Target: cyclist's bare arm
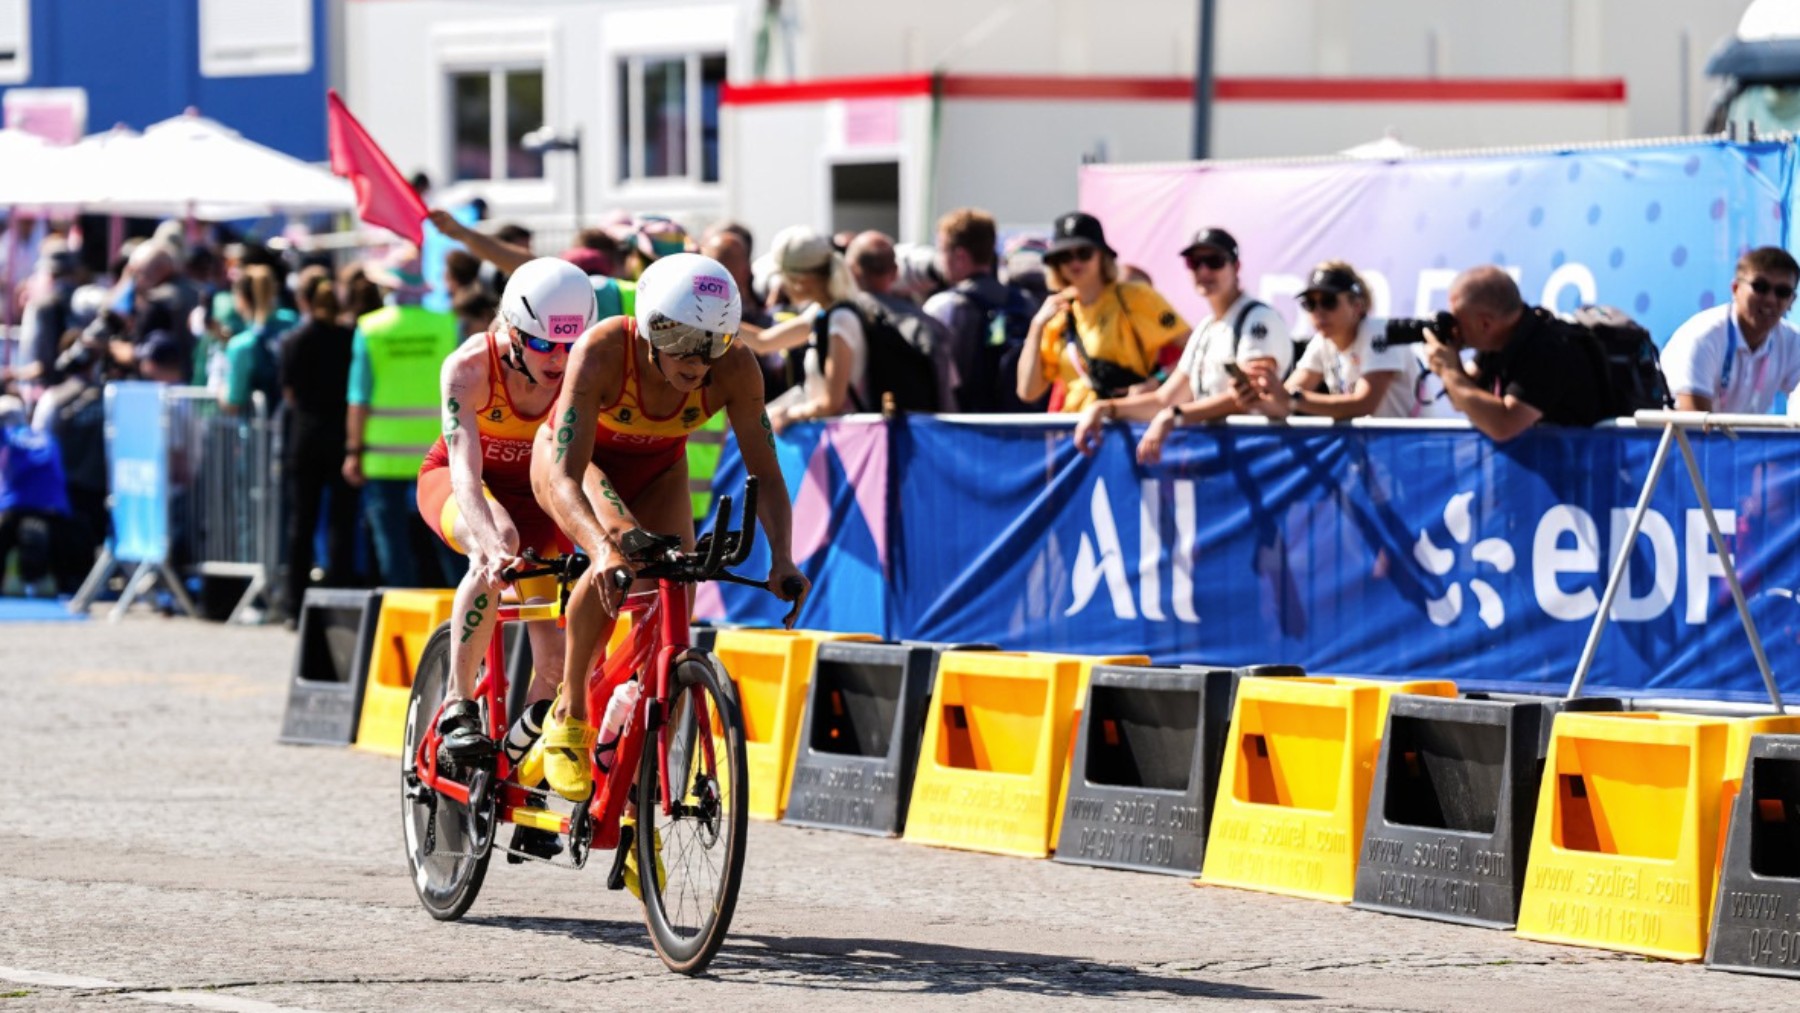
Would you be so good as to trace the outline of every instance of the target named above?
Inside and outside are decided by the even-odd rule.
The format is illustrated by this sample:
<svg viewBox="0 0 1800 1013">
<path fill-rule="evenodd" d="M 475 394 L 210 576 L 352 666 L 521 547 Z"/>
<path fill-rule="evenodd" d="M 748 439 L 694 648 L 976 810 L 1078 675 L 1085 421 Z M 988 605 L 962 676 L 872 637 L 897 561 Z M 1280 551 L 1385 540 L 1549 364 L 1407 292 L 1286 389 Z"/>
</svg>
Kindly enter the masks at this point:
<svg viewBox="0 0 1800 1013">
<path fill-rule="evenodd" d="M 748 349 L 741 346 L 731 348 L 713 367 L 713 385 L 723 393 L 725 410 L 749 474 L 757 479 L 762 491 L 757 500 L 757 512 L 771 549 L 770 590 L 786 599 L 781 587 L 786 580 L 799 579 L 802 589 L 795 602 L 804 601 L 808 585 L 791 558 L 791 504 L 775 451 L 774 435 L 764 403 L 763 378 L 755 358 Z"/>
<path fill-rule="evenodd" d="M 571 349 L 563 386 L 545 426 L 549 439 L 539 438 L 532 457 L 532 482 L 534 495 L 566 535 L 593 554 L 598 572 L 624 561 L 608 524 L 596 513 L 600 508 L 582 488 L 590 468 L 600 408 L 616 400 L 623 382 L 624 356 L 631 351 L 623 316 L 602 321 L 580 338 Z"/>
<path fill-rule="evenodd" d="M 440 373 L 442 424 L 455 501 L 468 533 L 471 569 L 491 590 L 500 588 L 500 570 L 510 562 L 510 551 L 482 493 L 482 460 L 476 410 L 490 399 L 491 388 L 484 335 L 476 335 L 465 342 L 446 359 Z"/>
<path fill-rule="evenodd" d="M 530 250 L 509 244 L 463 225 L 447 212 L 442 210 L 432 210 L 427 217 L 437 229 L 447 237 L 463 244 L 471 254 L 509 274 L 514 273 L 534 256 Z"/>
</svg>

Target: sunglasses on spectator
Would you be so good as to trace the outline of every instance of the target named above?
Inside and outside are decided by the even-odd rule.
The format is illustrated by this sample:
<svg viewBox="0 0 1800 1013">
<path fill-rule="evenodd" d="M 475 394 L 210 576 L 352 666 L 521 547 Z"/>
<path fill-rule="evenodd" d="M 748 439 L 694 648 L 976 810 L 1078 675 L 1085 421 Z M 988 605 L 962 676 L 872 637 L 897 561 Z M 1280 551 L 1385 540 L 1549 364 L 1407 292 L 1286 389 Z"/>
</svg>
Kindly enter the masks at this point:
<svg viewBox="0 0 1800 1013">
<path fill-rule="evenodd" d="M 1308 312 L 1332 312 L 1337 308 L 1339 300 L 1337 293 L 1327 291 L 1325 292 L 1303 294 L 1300 298 L 1300 303 L 1303 309 Z"/>
<path fill-rule="evenodd" d="M 1212 271 L 1223 270 L 1230 262 L 1230 258 L 1221 253 L 1207 253 L 1203 254 L 1188 254 L 1184 256 L 1185 262 L 1190 271 L 1197 270 L 1203 267 Z"/>
<path fill-rule="evenodd" d="M 1795 287 L 1791 285 L 1772 283 L 1762 277 L 1756 277 L 1748 283 L 1753 292 L 1759 296 L 1773 293 L 1777 299 L 1782 300 L 1792 299 L 1796 293 Z"/>
<path fill-rule="evenodd" d="M 541 354 L 549 354 L 558 348 L 560 343 L 528 334 L 520 330 L 519 335 L 523 340 L 525 347 Z"/>
<path fill-rule="evenodd" d="M 1045 257 L 1045 265 L 1052 267 L 1059 267 L 1073 260 L 1084 262 L 1092 260 L 1096 253 L 1096 249 L 1091 246 L 1082 246 L 1063 252 L 1049 255 Z"/>
</svg>

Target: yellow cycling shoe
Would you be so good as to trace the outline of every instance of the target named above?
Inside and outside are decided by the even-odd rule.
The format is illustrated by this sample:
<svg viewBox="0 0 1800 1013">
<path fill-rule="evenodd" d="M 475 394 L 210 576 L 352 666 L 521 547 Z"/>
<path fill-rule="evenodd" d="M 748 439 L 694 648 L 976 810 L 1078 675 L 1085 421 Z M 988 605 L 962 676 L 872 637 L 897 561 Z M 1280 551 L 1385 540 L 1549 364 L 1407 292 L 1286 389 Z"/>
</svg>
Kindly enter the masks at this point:
<svg viewBox="0 0 1800 1013">
<path fill-rule="evenodd" d="M 625 860 L 623 877 L 625 888 L 641 902 L 643 898 L 637 862 L 636 831 L 636 822 L 634 818 L 624 817 L 621 821 L 621 827 L 631 827 L 633 831 Z M 656 874 L 658 883 L 666 884 L 667 880 L 666 869 L 660 855 L 661 849 L 660 833 L 652 829 L 656 859 Z"/>
<path fill-rule="evenodd" d="M 571 802 L 584 802 L 591 796 L 593 789 L 591 754 L 597 738 L 597 730 L 585 721 L 557 718 L 553 711 L 546 719 L 540 742 L 543 748 L 543 776 L 558 794 Z"/>
<path fill-rule="evenodd" d="M 544 781 L 545 748 L 541 735 L 529 748 L 515 769 L 516 780 L 522 786 L 529 788 L 536 788 Z"/>
</svg>

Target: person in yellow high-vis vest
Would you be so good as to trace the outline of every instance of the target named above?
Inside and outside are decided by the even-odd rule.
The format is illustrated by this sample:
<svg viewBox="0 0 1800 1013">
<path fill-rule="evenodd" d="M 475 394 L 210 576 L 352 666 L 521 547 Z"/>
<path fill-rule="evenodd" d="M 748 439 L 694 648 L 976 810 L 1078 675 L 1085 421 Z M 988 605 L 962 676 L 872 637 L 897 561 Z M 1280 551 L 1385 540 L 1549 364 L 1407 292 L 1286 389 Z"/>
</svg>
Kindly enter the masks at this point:
<svg viewBox="0 0 1800 1013">
<path fill-rule="evenodd" d="M 439 435 L 438 379 L 442 364 L 459 344 L 459 327 L 454 314 L 424 309 L 419 303 L 426 291 L 416 251 L 408 247 L 379 265 L 365 265 L 365 274 L 389 292 L 389 306 L 358 318 L 353 344 L 348 393 L 346 458 L 343 467 L 346 480 L 364 489 L 362 498 L 383 585 L 399 587 L 458 582 L 467 563 L 446 550 L 437 567 L 422 567 L 413 550 L 412 527 L 419 524 L 415 489 L 422 460 Z"/>
</svg>

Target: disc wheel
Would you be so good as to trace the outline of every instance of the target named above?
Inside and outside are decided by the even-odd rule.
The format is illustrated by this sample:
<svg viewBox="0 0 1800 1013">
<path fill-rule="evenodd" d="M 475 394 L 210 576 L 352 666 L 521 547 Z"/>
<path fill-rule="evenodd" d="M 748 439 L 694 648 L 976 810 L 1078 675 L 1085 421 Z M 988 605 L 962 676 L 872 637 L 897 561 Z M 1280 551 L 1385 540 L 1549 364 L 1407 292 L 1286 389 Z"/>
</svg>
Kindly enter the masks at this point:
<svg viewBox="0 0 1800 1013">
<path fill-rule="evenodd" d="M 714 655 L 699 654 L 686 657 L 674 667 L 670 707 L 662 732 L 668 744 L 667 776 L 671 785 L 672 812 L 662 812 L 656 736 L 646 739 L 636 785 L 639 831 L 634 842 L 649 932 L 658 954 L 673 971 L 694 975 L 705 969 L 722 945 L 733 915 L 742 876 L 748 821 L 744 729 L 735 686 Z M 658 867 L 658 843 L 663 875 L 652 874 Z"/>
<path fill-rule="evenodd" d="M 417 667 L 407 712 L 402 759 L 403 779 L 402 816 L 408 865 L 418 897 L 428 913 L 438 920 L 457 920 L 469 909 L 479 892 L 487 870 L 494 827 L 493 792 L 489 790 L 487 802 L 473 813 L 465 806 L 420 785 L 414 765 L 419 745 L 442 702 L 451 677 L 450 663 L 451 627 L 445 622 L 431 635 Z"/>
</svg>

